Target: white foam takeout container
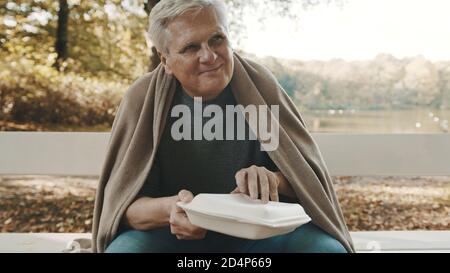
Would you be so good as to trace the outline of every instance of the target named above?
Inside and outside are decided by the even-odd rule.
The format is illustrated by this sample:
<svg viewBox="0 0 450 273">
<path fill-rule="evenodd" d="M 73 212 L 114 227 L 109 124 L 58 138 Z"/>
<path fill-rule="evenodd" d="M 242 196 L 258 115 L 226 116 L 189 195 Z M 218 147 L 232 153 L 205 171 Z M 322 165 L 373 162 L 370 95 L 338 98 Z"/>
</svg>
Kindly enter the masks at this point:
<svg viewBox="0 0 450 273">
<path fill-rule="evenodd" d="M 302 207 L 298 204 L 269 201 L 266 205 L 259 200 L 254 200 L 243 194 L 198 194 L 191 202 L 187 203 L 178 202 L 177 205 L 185 210 L 190 222 L 194 225 L 210 230 L 241 238 L 252 239 L 262 239 L 274 236 L 288 233 L 311 220 Z"/>
</svg>

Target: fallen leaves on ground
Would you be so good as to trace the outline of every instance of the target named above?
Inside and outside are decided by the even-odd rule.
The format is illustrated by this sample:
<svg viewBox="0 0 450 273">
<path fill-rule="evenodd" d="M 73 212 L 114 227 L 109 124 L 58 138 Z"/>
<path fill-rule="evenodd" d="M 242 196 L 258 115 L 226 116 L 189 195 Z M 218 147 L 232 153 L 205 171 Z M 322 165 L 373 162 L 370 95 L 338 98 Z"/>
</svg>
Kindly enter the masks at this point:
<svg viewBox="0 0 450 273">
<path fill-rule="evenodd" d="M 386 230 L 450 230 L 450 177 L 334 177 L 335 187 L 349 229 L 353 231 Z"/>
<path fill-rule="evenodd" d="M 42 178 L 27 177 L 9 178 L 4 177 L 0 182 L 0 232 L 69 232 L 82 233 L 91 232 L 95 192 L 95 188 L 85 184 L 76 184 L 66 179 L 62 179 L 50 177 Z"/>
<path fill-rule="evenodd" d="M 367 230 L 450 230 L 450 177 L 334 177 L 335 187 L 348 227 L 352 231 Z M 0 180 L 0 232 L 90 232 L 92 227 L 92 221 L 97 178 L 38 176 L 2 176 Z"/>
</svg>

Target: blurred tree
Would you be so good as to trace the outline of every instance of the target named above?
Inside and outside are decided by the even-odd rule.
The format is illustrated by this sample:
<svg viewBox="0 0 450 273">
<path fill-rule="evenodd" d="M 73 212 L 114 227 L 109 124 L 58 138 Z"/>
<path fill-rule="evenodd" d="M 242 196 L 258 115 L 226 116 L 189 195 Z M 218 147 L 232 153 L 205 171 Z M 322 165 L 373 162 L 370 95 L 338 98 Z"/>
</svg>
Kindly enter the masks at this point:
<svg viewBox="0 0 450 273">
<path fill-rule="evenodd" d="M 152 71 L 157 67 L 160 62 L 159 56 L 158 56 L 156 48 L 153 46 L 151 46 L 151 51 L 150 58 L 149 67 L 148 71 Z M 160 0 L 148 0 L 144 1 L 144 9 L 147 15 L 149 15 L 152 9 L 159 1 Z"/>
<path fill-rule="evenodd" d="M 59 1 L 43 0 L 36 1 L 27 0 L 23 1 L 0 1 L 0 54 L 3 60 L 19 60 L 24 58 L 39 64 L 54 66 L 63 71 L 71 71 L 89 76 L 105 76 L 111 79 L 130 81 L 147 71 L 148 62 L 145 35 L 145 12 L 140 14 L 126 9 L 122 3 L 128 1 L 112 0 L 99 0 L 95 1 L 79 0 L 64 0 Z"/>
<path fill-rule="evenodd" d="M 283 73 L 279 78 L 278 76 L 278 80 L 280 84 L 289 96 L 293 98 L 295 94 L 296 89 L 298 85 L 297 80 L 298 82 L 297 78 L 289 74 L 285 74 Z"/>
<path fill-rule="evenodd" d="M 31 59 L 37 62 L 47 59 L 49 52 L 48 48 L 53 48 L 54 44 L 54 26 L 51 21 L 51 16 L 57 9 L 57 2 L 49 1 L 0 1 L 0 54 L 3 58 L 7 57 L 10 58 L 14 57 Z"/>
<path fill-rule="evenodd" d="M 68 29 L 69 9 L 68 5 L 67 0 L 59 0 L 58 20 L 56 36 L 56 42 L 55 47 L 57 55 L 57 58 L 55 62 L 55 67 L 59 70 L 61 62 L 65 61 L 68 56 L 67 39 L 68 41 Z"/>
</svg>

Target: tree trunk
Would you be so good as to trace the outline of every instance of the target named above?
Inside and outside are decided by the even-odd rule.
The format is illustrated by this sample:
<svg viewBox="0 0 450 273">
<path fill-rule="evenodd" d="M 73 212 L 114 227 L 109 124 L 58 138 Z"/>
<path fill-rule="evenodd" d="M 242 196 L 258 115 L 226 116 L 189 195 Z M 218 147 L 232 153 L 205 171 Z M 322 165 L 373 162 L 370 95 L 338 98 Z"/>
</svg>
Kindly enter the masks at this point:
<svg viewBox="0 0 450 273">
<path fill-rule="evenodd" d="M 153 71 L 160 63 L 160 60 L 155 47 L 153 46 L 152 45 L 151 52 L 151 53 L 149 61 L 149 72 Z M 159 1 L 160 0 L 147 0 L 144 5 L 144 9 L 147 14 L 149 15 L 152 9 Z"/>
<path fill-rule="evenodd" d="M 54 65 L 59 71 L 60 69 L 61 63 L 68 58 L 68 48 L 67 44 L 68 40 L 68 31 L 69 9 L 67 0 L 59 0 L 58 22 L 57 29 L 56 38 L 56 42 L 55 47 L 57 55 L 57 59 Z"/>
</svg>

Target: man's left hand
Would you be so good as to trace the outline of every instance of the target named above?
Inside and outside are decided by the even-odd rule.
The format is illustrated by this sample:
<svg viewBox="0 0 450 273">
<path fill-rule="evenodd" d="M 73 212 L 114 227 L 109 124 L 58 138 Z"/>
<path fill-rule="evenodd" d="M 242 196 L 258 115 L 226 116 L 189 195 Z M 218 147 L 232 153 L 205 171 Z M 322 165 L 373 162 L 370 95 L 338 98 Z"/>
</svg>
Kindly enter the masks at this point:
<svg viewBox="0 0 450 273">
<path fill-rule="evenodd" d="M 279 202 L 278 188 L 280 181 L 276 173 L 270 171 L 264 167 L 260 167 L 253 165 L 247 168 L 244 168 L 238 171 L 235 176 L 237 185 L 236 189 L 231 192 L 234 193 L 241 193 L 249 195 L 252 199 L 256 199 L 260 198 L 263 203 L 267 203 L 269 200 Z"/>
</svg>

